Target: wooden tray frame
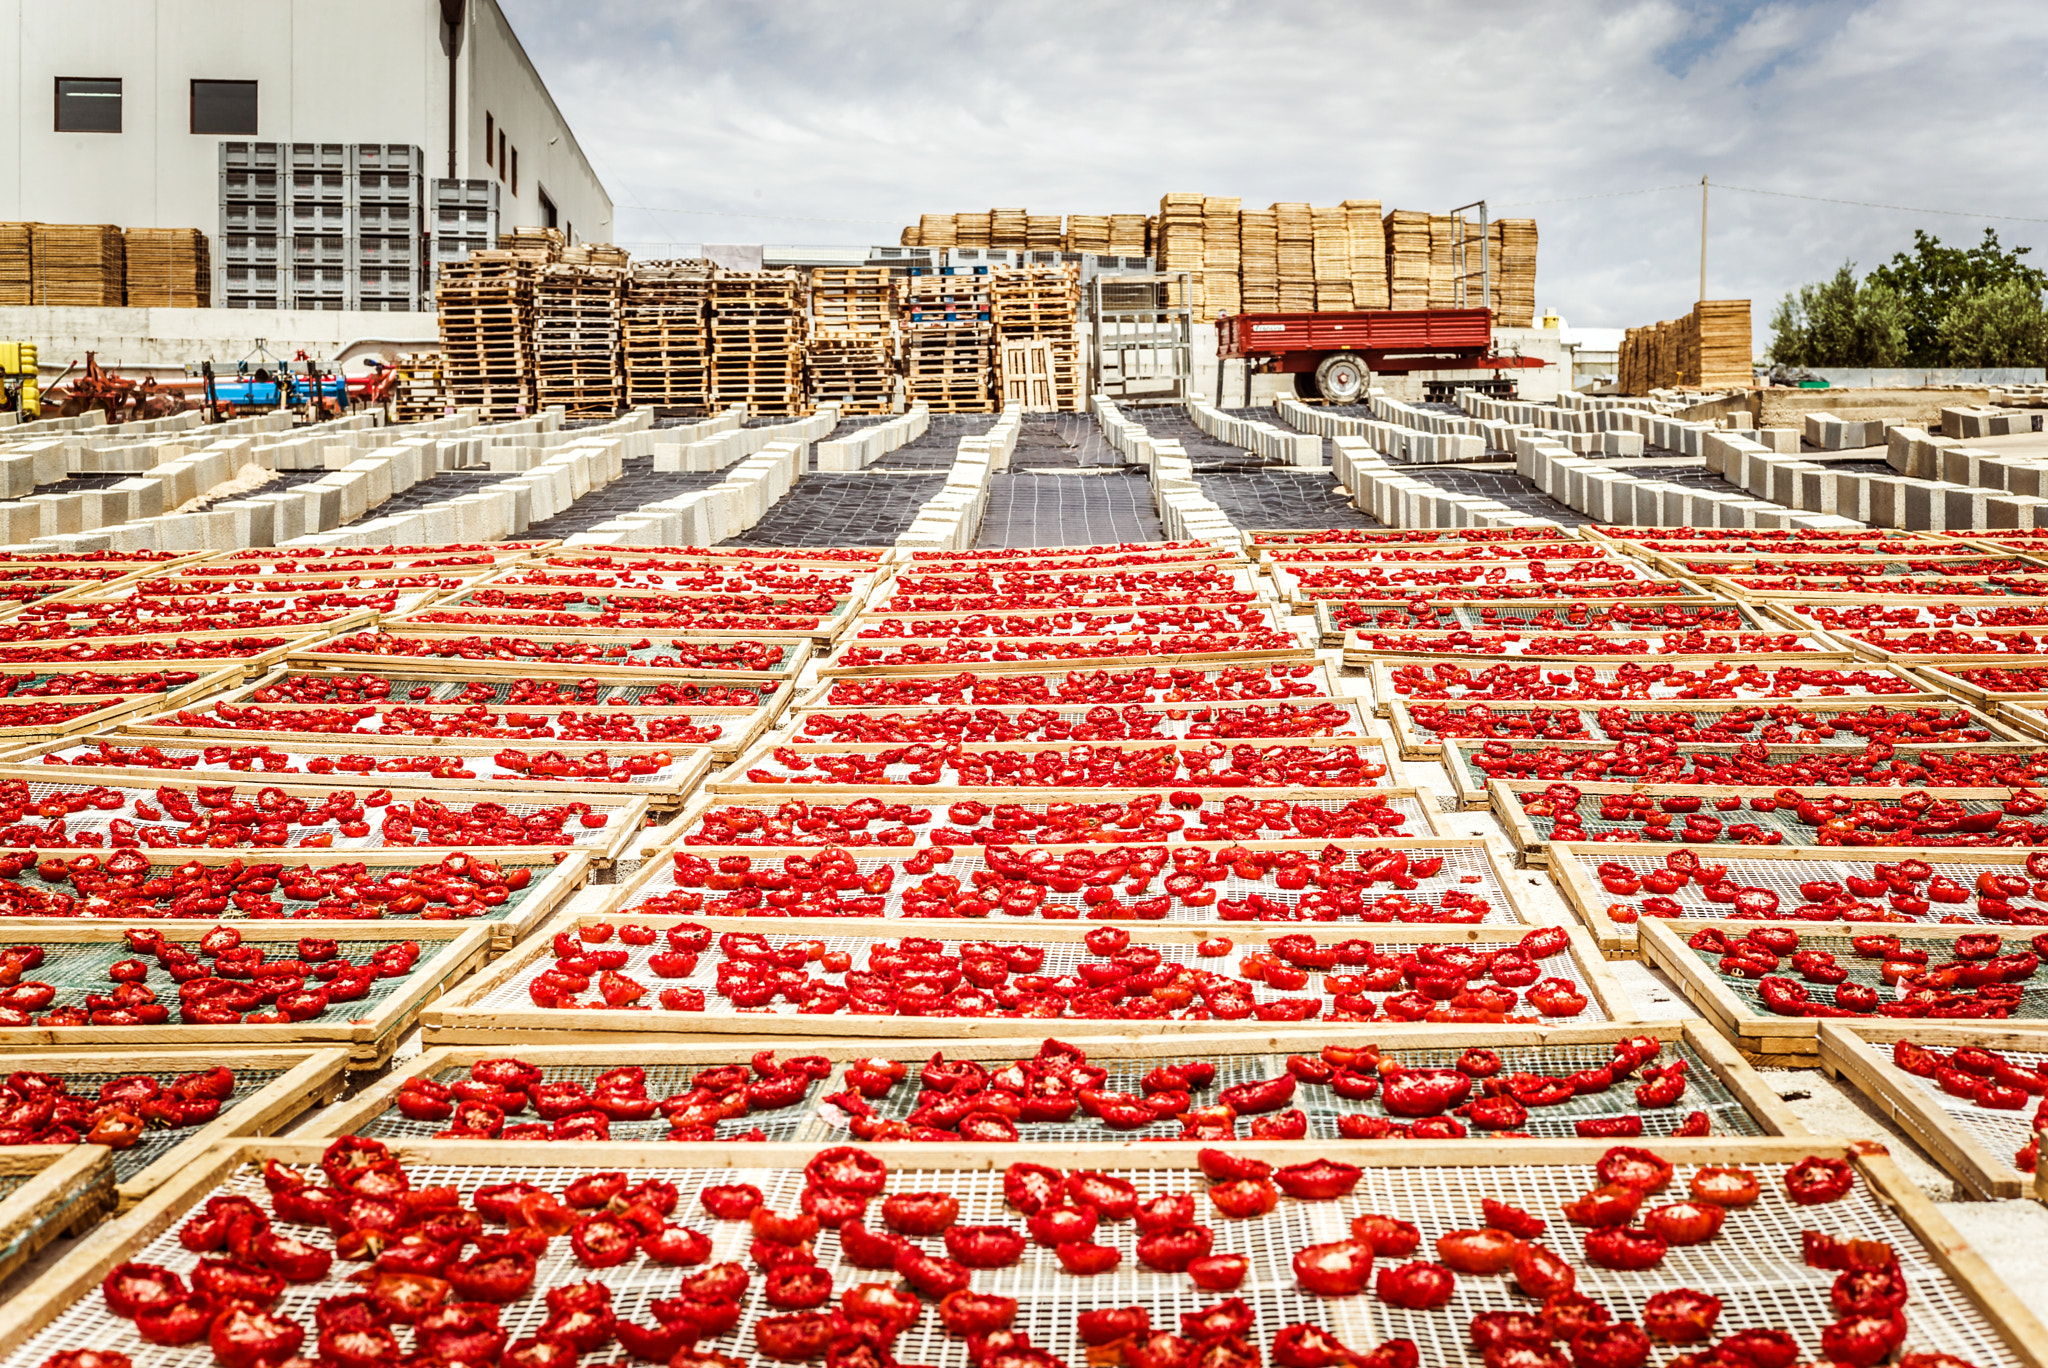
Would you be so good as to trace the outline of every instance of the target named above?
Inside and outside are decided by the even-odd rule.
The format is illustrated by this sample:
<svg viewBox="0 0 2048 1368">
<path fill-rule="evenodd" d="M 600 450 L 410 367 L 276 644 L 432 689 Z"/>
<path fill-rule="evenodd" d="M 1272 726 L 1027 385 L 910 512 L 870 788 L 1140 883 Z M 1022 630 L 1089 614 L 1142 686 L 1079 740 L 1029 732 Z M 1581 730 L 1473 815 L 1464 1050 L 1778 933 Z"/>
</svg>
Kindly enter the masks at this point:
<svg viewBox="0 0 2048 1368">
<path fill-rule="evenodd" d="M 1845 1080 L 1924 1150 L 1976 1200 L 1992 1200 L 2027 1197 L 2036 1180 L 2015 1167 L 2009 1154 L 1994 1153 L 1950 1116 L 1919 1079 L 1910 1076 L 1891 1062 L 1891 1044 L 1902 1039 L 1947 1048 L 1968 1045 L 2004 1050 L 2048 1051 L 2048 1029 L 2028 1031 L 2021 1022 L 1975 1022 L 1964 1025 L 1941 1022 L 1852 1023 L 1823 1021 L 1819 1035 L 1819 1065 L 1833 1078 Z"/>
<path fill-rule="evenodd" d="M 1599 707 L 1605 702 L 1634 707 L 1665 703 L 1701 706 L 1712 704 L 1756 705 L 1773 703 L 1816 704 L 1847 702 L 1928 701 L 1929 681 L 1917 672 L 1893 663 L 1853 660 L 1854 668 L 1876 674 L 1886 674 L 1912 685 L 1912 692 L 1895 694 L 1794 695 L 1757 699 L 1690 700 L 1653 698 L 1617 700 L 1558 700 Z M 1399 658 L 1380 656 L 1370 661 L 1370 691 L 1381 716 L 1390 716 L 1392 703 L 1406 697 L 1397 691 L 1390 676 L 1394 666 L 1417 663 L 1425 657 Z M 1770 660 L 1766 657 L 1743 656 L 1729 659 L 1727 663 L 1736 664 Z M 1475 657 L 1457 657 L 1458 663 L 1470 664 Z M 1525 704 L 1533 700 L 1498 700 L 1505 703 Z M 1851 662 L 1846 655 L 1835 664 Z M 1801 663 L 1797 660 L 1773 663 Z M 1594 662 L 1597 669 L 1604 662 Z"/>
<path fill-rule="evenodd" d="M 1367 647 L 1357 629 L 1344 633 L 1344 662 L 1347 667 L 1363 668 L 1379 660 L 1453 660 L 1457 661 L 1554 662 L 1613 664 L 1676 661 L 1720 662 L 1732 658 L 1727 653 L 1646 651 L 1638 654 L 1597 656 L 1530 654 L 1496 657 L 1450 651 L 1432 651 L 1425 649 L 1393 651 Z M 1736 658 L 1751 661 L 1836 666 L 1854 661 L 1855 655 L 1835 646 L 1830 636 L 1810 631 L 1799 634 L 1816 645 L 1814 650 L 1798 652 L 1741 652 Z M 1618 640 L 1642 637 L 1642 633 L 1607 633 Z M 1408 634 L 1432 640 L 1432 631 L 1422 629 Z M 1455 633 L 1446 630 L 1436 634 L 1436 638 L 1447 638 Z"/>
<path fill-rule="evenodd" d="M 427 1044 L 608 1043 L 634 1035 L 647 1039 L 747 1036 L 778 1039 L 826 1036 L 873 1040 L 929 1034 L 932 1018 L 715 1012 L 692 1013 L 585 1010 L 574 1013 L 575 1029 L 556 1024 L 569 1019 L 560 1009 L 472 1006 L 552 953 L 551 936 L 595 922 L 615 922 L 618 914 L 566 913 L 484 973 L 440 999 L 421 1014 L 422 1037 Z M 1286 934 L 1324 934 L 1341 941 L 1361 934 L 1382 947 L 1421 944 L 1511 945 L 1533 929 L 1525 926 L 1420 925 L 1337 923 L 1231 923 L 1230 935 L 1237 944 L 1264 944 Z M 849 936 L 896 940 L 908 935 L 951 941 L 986 939 L 991 929 L 985 922 L 950 919 L 716 919 L 714 930 L 786 936 Z M 1565 926 L 1573 965 L 1609 1024 L 1633 1021 L 1633 1005 L 1606 970 L 1605 961 L 1583 929 Z M 971 1032 L 992 1037 L 1042 1036 L 1056 1028 L 1063 1037 L 1117 1035 L 1125 1023 L 1061 1017 L 1054 1019 L 976 1018 Z M 1078 942 L 1093 923 L 1004 919 L 1004 941 Z M 1133 944 L 1191 945 L 1216 933 L 1218 924 L 1149 922 L 1131 925 Z M 1208 1025 L 1163 1019 L 1146 1023 L 1147 1034 L 1180 1035 L 1183 1027 Z M 1316 1018 L 1287 1025 L 1283 1034 L 1330 1030 L 1331 1023 Z M 637 915 L 634 920 L 663 930 L 690 918 Z M 1426 1024 L 1421 1029 L 1440 1033 L 1471 1028 Z"/>
<path fill-rule="evenodd" d="M 117 666 L 139 669 L 171 667 L 193 670 L 207 677 L 230 671 L 243 678 L 255 677 L 293 653 L 309 650 L 329 638 L 324 629 L 299 626 L 285 629 L 221 633 L 151 634 L 120 637 L 85 637 L 68 639 L 70 644 L 86 643 L 96 647 L 113 644 L 177 640 L 226 641 L 238 636 L 280 636 L 286 639 L 281 644 L 248 657 L 197 657 L 174 660 L 109 661 L 42 661 L 0 660 L 0 666 L 35 669 L 45 673 L 64 673 L 70 668 L 105 669 Z M 34 645 L 55 648 L 66 644 L 65 640 L 39 643 L 0 643 L 0 651 Z"/>
<path fill-rule="evenodd" d="M 1818 1067 L 1818 1019 L 1786 1017 L 1753 1011 L 1727 988 L 1717 973 L 1684 943 L 1690 936 L 1706 927 L 1716 927 L 1735 939 L 1760 926 L 1785 926 L 1806 934 L 1849 935 L 1848 924 L 1744 921 L 1721 919 L 1672 920 L 1647 918 L 1638 924 L 1638 958 L 1665 972 L 1699 1013 L 1733 1042 L 1753 1062 L 1775 1067 Z M 1961 935 L 1996 929 L 1980 925 L 1960 926 L 1881 923 L 1881 934 L 1896 935 L 1903 941 L 1923 941 L 1932 955 Z M 1967 1029 L 2005 1029 L 2013 1024 L 2010 1020 L 1971 1023 Z M 1957 1019 L 1931 1018 L 1913 1023 L 1924 1026 L 1952 1023 Z"/>
<path fill-rule="evenodd" d="M 1678 1164 L 1786 1164 L 1814 1155 L 1846 1160 L 1857 1173 L 1859 1196 L 1897 1217 L 1920 1247 L 1908 1253 L 1931 1263 L 1978 1314 L 2012 1360 L 2032 1368 L 2048 1362 L 2048 1331 L 1878 1144 L 1797 1137 L 1660 1142 L 1659 1153 Z M 98 1294 L 99 1285 L 113 1265 L 136 1257 L 147 1243 L 172 1228 L 231 1178 L 270 1160 L 300 1168 L 318 1163 L 324 1140 L 243 1140 L 218 1146 L 96 1238 L 74 1249 L 29 1288 L 0 1307 L 0 1353 L 13 1355 L 73 1304 Z M 394 1146 L 403 1162 L 440 1168 L 583 1167 L 627 1171 L 718 1168 L 795 1170 L 815 1154 L 815 1147 L 798 1143 L 704 1143 L 681 1155 L 667 1143 L 578 1145 L 574 1161 L 546 1143 L 526 1149 L 499 1142 L 430 1141 Z M 1377 1169 L 1461 1169 L 1556 1166 L 1590 1169 L 1609 1146 L 1605 1141 L 1471 1141 L 1457 1143 L 1366 1142 L 1344 1147 L 1347 1160 Z M 1082 1158 L 1072 1147 L 1052 1145 L 903 1145 L 887 1151 L 893 1168 L 941 1188 L 945 1172 L 986 1172 L 1018 1161 L 1070 1166 Z M 1199 1186 L 1192 1146 L 1131 1143 L 1090 1147 L 1085 1159 L 1107 1170 L 1151 1169 L 1186 1176 L 1180 1187 Z M 1305 1161 L 1330 1149 L 1320 1142 L 1253 1142 L 1232 1145 L 1233 1152 L 1275 1164 Z"/>
<path fill-rule="evenodd" d="M 821 681 L 844 676 L 869 677 L 960 672 L 1044 672 L 1050 664 L 1066 669 L 1114 669 L 1138 666 L 1208 665 L 1302 663 L 1313 658 L 1312 648 L 1301 646 L 1207 652 L 1159 653 L 1129 656 L 1099 656 L 1049 660 L 1043 657 L 1008 660 L 923 662 L 910 664 L 846 665 L 836 663 L 849 647 L 860 646 L 881 649 L 911 645 L 943 647 L 959 638 L 927 639 L 893 639 L 862 642 L 849 638 L 842 642 L 832 662 L 821 663 L 816 672 Z M 1055 648 L 1085 638 L 1001 638 L 1005 649 L 1030 651 L 1042 648 Z M 1155 638 L 1133 637 L 1126 640 L 1150 640 Z M 1284 627 L 1275 629 L 1283 633 L 1292 630 Z"/>
<path fill-rule="evenodd" d="M 1095 705 L 1078 702 L 1066 704 L 1003 705 L 957 705 L 890 708 L 825 706 L 799 708 L 790 713 L 788 739 L 795 742 L 808 719 L 816 716 L 853 718 L 898 715 L 908 717 L 965 711 L 997 713 L 1013 717 L 1028 712 L 1055 712 L 1080 716 Z M 1200 702 L 1150 703 L 1109 705 L 1120 714 L 1131 708 L 1165 717 L 1175 713 L 1186 714 L 1197 711 L 1308 705 L 1331 703 L 1345 709 L 1357 737 L 1372 735 L 1368 727 L 1369 714 L 1365 700 L 1349 694 L 1326 698 L 1254 700 L 1239 702 Z M 1217 739 L 1250 743 L 1273 738 L 1240 737 Z M 1207 739 L 1177 737 L 1161 739 L 1193 742 Z"/>
<path fill-rule="evenodd" d="M 1526 609 L 1533 612 L 1565 605 L 1601 608 L 1643 604 L 1665 607 L 1732 609 L 1751 621 L 1735 631 L 1765 630 L 1780 625 L 1751 605 L 1709 595 L 1688 595 L 1663 598 L 1536 599 L 1513 601 L 1482 601 L 1444 600 L 1437 606 L 1452 609 L 1493 607 L 1504 610 Z M 1340 648 L 1355 629 L 1338 626 L 1334 609 L 1340 606 L 1403 608 L 1407 603 L 1367 599 L 1316 597 L 1294 610 L 1311 612 L 1315 621 L 1319 646 L 1325 649 Z M 1519 630 L 1565 630 L 1560 628 L 1534 629 L 1518 624 Z M 1495 630 L 1490 628 L 1472 628 L 1467 630 Z"/>
<path fill-rule="evenodd" d="M 1752 1117 L 1770 1135 L 1805 1135 L 1808 1129 L 1760 1076 L 1715 1032 L 1697 1020 L 1645 1023 L 1467 1028 L 1460 1034 L 1417 1033 L 1405 1025 L 1388 1025 L 1371 1036 L 1383 1049 L 1462 1049 L 1610 1043 L 1632 1036 L 1650 1035 L 1668 1044 L 1688 1045 Z M 293 1133 L 301 1137 L 349 1135 L 390 1109 L 406 1081 L 496 1056 L 494 1045 L 433 1046 Z M 748 1062 L 757 1045 L 734 1039 L 714 1043 L 526 1046 L 518 1057 L 539 1066 L 590 1065 L 609 1068 L 620 1064 L 710 1066 Z M 1303 1037 L 1260 1032 L 1219 1032 L 1212 1034 L 1093 1037 L 1086 1050 L 1091 1060 L 1135 1060 L 1294 1052 L 1306 1043 Z M 968 1035 L 870 1042 L 826 1039 L 804 1043 L 803 1053 L 824 1055 L 838 1066 L 878 1054 L 915 1064 L 940 1050 L 950 1058 L 1005 1062 L 1029 1055 L 1029 1036 L 980 1039 Z M 835 1069 L 820 1092 L 839 1091 L 843 1069 Z M 815 1139 L 827 1139 L 822 1126 Z"/>
<path fill-rule="evenodd" d="M 61 1075 L 127 1072 L 173 1075 L 223 1066 L 239 1073 L 246 1070 L 278 1071 L 280 1076 L 237 1101 L 227 1103 L 211 1123 L 192 1129 L 188 1137 L 130 1178 L 116 1183 L 119 1210 L 129 1209 L 218 1142 L 271 1135 L 308 1110 L 332 1104 L 343 1092 L 347 1052 L 339 1048 L 270 1048 L 145 1051 L 116 1059 L 85 1057 L 67 1053 L 9 1053 L 9 1067 Z"/>
<path fill-rule="evenodd" d="M 1315 699 L 1347 697 L 1346 682 L 1329 661 L 1305 653 L 1290 661 L 1247 661 L 1249 665 L 1269 666 L 1276 663 L 1311 666 L 1309 678 L 1321 691 Z M 994 667 L 963 665 L 955 667 L 934 666 L 911 672 L 893 667 L 880 671 L 852 670 L 841 673 L 856 678 L 878 673 L 893 677 L 947 678 L 959 674 L 991 672 Z M 800 711 L 826 708 L 854 712 L 854 706 L 828 702 L 835 678 L 820 678 L 790 706 Z M 1294 699 L 1267 698 L 1174 704 L 1187 707 L 1242 706 L 1258 702 L 1299 701 Z M 1070 673 L 1069 669 L 1040 667 L 1033 669 L 1001 670 L 1005 676 L 1037 674 L 1050 678 Z M 977 707 L 1006 705 L 964 703 L 953 705 L 878 705 L 860 710 L 875 712 L 899 711 L 908 706 L 938 707 L 943 706 Z M 1208 663 L 1204 668 L 1205 675 L 1229 667 L 1233 662 L 1225 660 Z M 1129 668 L 1156 667 L 1158 662 L 1134 660 L 1127 663 Z M 1041 706 L 1093 706 L 1079 701 L 1069 704 L 1056 703 Z"/>
<path fill-rule="evenodd" d="M 1590 539 L 1580 535 L 1593 529 L 1557 526 L 1554 532 L 1547 535 L 1535 529 L 1520 529 L 1527 535 L 1499 539 L 1465 536 L 1460 534 L 1483 529 L 1447 528 L 1385 528 L 1343 529 L 1344 539 L 1308 544 L 1332 547 L 1354 544 L 1368 546 L 1378 543 L 1386 545 L 1490 545 L 1549 544 Z M 1305 527 L 1301 528 L 1251 530 L 1245 533 L 1247 549 L 1254 551 L 1302 545 L 1306 538 L 1327 536 L 1334 529 Z"/>
<path fill-rule="evenodd" d="M 111 1149 L 97 1145 L 82 1144 L 63 1146 L 0 1146 L 0 1173 L 34 1175 L 0 1201 L 0 1280 L 5 1280 L 60 1234 L 81 1235 L 98 1224 L 117 1207 Z"/>
<path fill-rule="evenodd" d="M 344 1021 L 246 1025 L 196 1026 L 173 1023 L 151 1027 L 0 1027 L 0 1051 L 10 1055 L 28 1050 L 62 1053 L 90 1060 L 128 1058 L 143 1050 L 198 1047 L 217 1054 L 222 1048 L 344 1047 L 350 1071 L 379 1068 L 389 1060 L 399 1039 L 431 1001 L 480 965 L 490 952 L 489 930 L 475 923 L 320 922 L 322 936 L 344 942 L 407 939 L 419 942 L 423 954 L 398 991 L 360 1018 Z M 74 919 L 64 924 L 40 925 L 9 933 L 20 943 L 109 943 L 122 937 L 124 924 L 112 922 L 81 924 Z M 260 942 L 295 946 L 305 922 L 256 920 L 238 924 L 244 944 Z M 148 922 L 170 941 L 197 941 L 211 927 L 205 920 Z"/>
<path fill-rule="evenodd" d="M 2010 693 L 1990 690 L 1960 677 L 1940 663 L 1923 663 L 1914 667 L 1911 673 L 1937 689 L 1981 710 L 1990 710 L 1994 716 L 2007 704 L 2019 704 L 2037 707 L 2048 703 L 2048 690 Z M 1967 664 L 1959 659 L 1952 663 Z M 2009 657 L 2004 663 L 2013 663 Z"/>
<path fill-rule="evenodd" d="M 419 675 L 512 673 L 535 678 L 597 679 L 640 682 L 687 677 L 715 678 L 728 683 L 772 680 L 792 684 L 809 660 L 813 650 L 807 637 L 724 634 L 722 639 L 769 640 L 784 644 L 784 660 L 774 669 L 721 671 L 699 667 L 673 670 L 634 664 L 569 666 L 555 663 L 495 659 L 467 660 L 455 657 L 393 656 L 323 650 L 333 639 L 279 653 L 279 662 L 294 670 L 337 669 L 355 674 L 400 668 Z M 391 636 L 457 639 L 487 635 L 455 626 L 443 631 L 438 624 L 392 623 L 382 625 Z M 527 641 L 587 641 L 590 637 L 558 632 L 521 632 L 516 635 Z M 678 633 L 708 639 L 721 639 L 717 633 Z"/>
<path fill-rule="evenodd" d="M 527 585 L 487 581 L 450 592 L 447 596 L 419 607 L 432 611 L 459 611 L 480 615 L 473 625 L 484 628 L 494 624 L 510 629 L 522 625 L 515 617 L 520 614 L 569 611 L 542 607 L 518 608 L 504 605 L 474 606 L 463 601 L 480 590 L 530 593 L 535 596 L 575 589 L 613 599 L 630 598 L 651 601 L 701 599 L 718 596 L 704 591 L 680 591 L 645 587 L 593 588 L 586 586 Z M 865 600 L 863 595 L 835 594 L 835 606 L 829 614 L 818 615 L 817 625 L 811 628 L 779 628 L 762 636 L 803 636 L 823 645 L 833 642 L 851 625 Z M 551 632 L 580 634 L 601 632 L 611 635 L 642 632 L 695 632 L 691 627 L 644 628 L 636 625 L 606 626 L 551 626 Z M 646 609 L 649 614 L 657 611 L 688 612 L 686 607 L 677 609 Z M 786 591 L 761 591 L 764 596 L 774 597 Z M 410 620 L 401 615 L 393 621 Z M 456 625 L 436 622 L 434 626 Z"/>
<path fill-rule="evenodd" d="M 1735 575 L 1703 575 L 1696 577 L 1699 583 L 1725 595 L 1764 606 L 1795 602 L 1822 601 L 1843 604 L 1871 604 L 1901 606 L 1920 606 L 1948 602 L 1960 602 L 2002 606 L 2048 602 L 2048 574 L 2023 577 L 2040 581 L 2043 592 L 2041 596 L 2004 594 L 1992 595 L 1961 595 L 1946 599 L 1939 595 L 1877 592 L 1841 587 L 1854 583 L 1868 583 L 1837 576 L 1813 577 L 1809 582 L 1817 587 L 1806 589 L 1767 589 L 1741 583 Z"/>
<path fill-rule="evenodd" d="M 1000 785 L 990 788 L 952 784 L 926 786 L 857 784 L 757 784 L 747 778 L 747 770 L 780 746 L 791 744 L 771 735 L 758 743 L 750 753 L 703 781 L 703 791 L 711 794 L 800 796 L 804 793 L 869 794 L 881 791 L 921 796 L 948 794 L 1015 793 L 1029 791 Z M 1392 760 L 1385 741 L 1376 736 L 1327 738 L 1273 738 L 1257 741 L 1257 746 L 1323 749 L 1354 747 L 1366 755 L 1376 751 L 1392 779 Z M 1002 742 L 994 743 L 966 743 L 981 749 L 1042 752 L 1084 745 L 1098 750 L 1106 748 L 1131 749 L 1153 748 L 1174 742 Z M 891 743 L 837 743 L 811 746 L 807 752 L 802 746 L 792 745 L 801 754 L 829 755 L 876 754 L 901 747 Z M 1246 788 L 1232 791 L 1250 794 L 1265 791 Z"/>
<path fill-rule="evenodd" d="M 1214 564 L 1230 573 L 1230 590 L 1249 596 L 1241 603 L 1230 603 L 1223 606 L 1241 606 L 1245 603 L 1272 603 L 1272 588 L 1254 566 L 1244 563 L 1194 562 L 1189 568 Z M 936 610 L 892 610 L 889 603 L 901 592 L 905 567 L 899 567 L 898 573 L 871 591 L 861 612 L 865 615 L 878 617 L 911 615 L 924 616 Z M 1060 576 L 1074 575 L 1092 577 L 1122 574 L 1143 578 L 1154 573 L 1180 573 L 1172 567 L 1092 567 L 1086 570 L 1048 572 Z M 1002 586 L 1002 576 L 1036 573 L 1020 565 L 990 572 L 998 580 L 997 592 L 1007 592 Z M 1037 612 L 1058 610 L 1055 605 L 1037 608 L 1025 607 L 997 611 Z M 1174 606 L 1170 601 L 1141 605 L 1147 607 Z M 1078 611 L 1104 611 L 1096 607 L 1077 605 Z M 933 574 L 918 567 L 912 575 Z"/>
<path fill-rule="evenodd" d="M 292 738 L 287 754 L 310 756 L 416 756 L 428 754 L 487 757 L 511 745 L 540 750 L 602 749 L 621 755 L 644 754 L 666 749 L 674 756 L 679 772 L 675 779 L 658 785 L 648 782 L 582 782 L 522 779 L 453 779 L 418 773 L 336 774 L 334 787 L 373 781 L 376 786 L 407 790 L 432 789 L 443 793 L 548 795 L 573 800 L 574 796 L 627 798 L 642 797 L 656 810 L 680 806 L 716 764 L 710 747 L 631 744 L 472 742 L 466 744 L 422 737 L 433 744 L 318 744 Z M 163 749 L 201 750 L 211 738 L 162 741 L 110 732 L 100 736 L 74 737 L 0 752 L 0 769 L 30 768 L 44 774 L 39 756 L 88 741 L 116 744 L 158 744 Z M 136 767 L 54 765 L 47 768 L 68 776 L 103 782 L 140 775 L 166 776 L 173 781 L 223 775 L 267 776 L 263 772 L 198 769 L 154 770 Z M 267 777 L 280 782 L 319 782 L 328 776 L 271 772 Z M 244 740 L 233 744 L 270 744 Z"/>
</svg>

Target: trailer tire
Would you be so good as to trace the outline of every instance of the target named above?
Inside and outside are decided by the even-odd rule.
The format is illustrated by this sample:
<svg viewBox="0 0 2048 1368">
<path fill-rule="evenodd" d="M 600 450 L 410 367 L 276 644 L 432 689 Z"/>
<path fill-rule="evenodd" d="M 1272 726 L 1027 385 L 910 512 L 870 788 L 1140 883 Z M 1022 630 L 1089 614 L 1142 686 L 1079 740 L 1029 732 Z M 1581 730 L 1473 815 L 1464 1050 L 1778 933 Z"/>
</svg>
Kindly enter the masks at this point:
<svg viewBox="0 0 2048 1368">
<path fill-rule="evenodd" d="M 1352 403 L 1361 398 L 1366 388 L 1369 376 L 1366 365 L 1356 354 L 1340 351 L 1324 358 L 1314 372 L 1316 387 L 1324 399 L 1333 403 Z"/>
</svg>

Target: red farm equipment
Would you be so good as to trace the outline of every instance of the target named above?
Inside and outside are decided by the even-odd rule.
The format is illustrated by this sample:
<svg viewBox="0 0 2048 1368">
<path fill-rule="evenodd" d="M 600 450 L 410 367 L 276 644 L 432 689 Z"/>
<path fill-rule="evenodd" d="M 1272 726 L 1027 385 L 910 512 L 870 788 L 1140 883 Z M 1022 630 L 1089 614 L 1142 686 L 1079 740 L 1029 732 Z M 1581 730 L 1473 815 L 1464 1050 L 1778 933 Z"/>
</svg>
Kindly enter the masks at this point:
<svg viewBox="0 0 2048 1368">
<path fill-rule="evenodd" d="M 1456 371 L 1491 371 L 1491 376 L 1425 381 L 1425 399 L 1447 400 L 1459 389 L 1473 389 L 1506 397 L 1514 394 L 1513 370 L 1543 367 L 1541 358 L 1496 353 L 1489 310 L 1483 308 L 1238 314 L 1218 318 L 1218 356 L 1247 361 L 1247 394 L 1254 369 L 1294 374 L 1297 393 L 1335 403 L 1354 403 L 1363 397 L 1371 374 Z"/>
</svg>

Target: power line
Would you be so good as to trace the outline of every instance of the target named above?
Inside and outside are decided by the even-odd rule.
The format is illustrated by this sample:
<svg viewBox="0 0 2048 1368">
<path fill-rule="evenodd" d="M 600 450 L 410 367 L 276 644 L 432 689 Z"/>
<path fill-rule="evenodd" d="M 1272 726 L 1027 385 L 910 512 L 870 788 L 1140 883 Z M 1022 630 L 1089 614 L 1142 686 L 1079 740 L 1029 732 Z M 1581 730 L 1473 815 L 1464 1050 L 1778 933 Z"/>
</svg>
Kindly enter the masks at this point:
<svg viewBox="0 0 2048 1368">
<path fill-rule="evenodd" d="M 1674 190 L 1695 188 L 1697 182 L 1691 183 L 1606 192 L 1584 195 L 1532 201 L 1509 202 L 1496 206 L 1502 208 L 1516 208 L 1608 198 L 1657 193 Z"/>
<path fill-rule="evenodd" d="M 1914 207 L 1816 196 L 1730 185 L 1722 182 L 1712 182 L 1711 188 L 1752 194 L 1922 214 L 1941 215 L 2015 222 L 2048 223 L 2048 217 L 2036 217 L 1983 213 Z"/>
<path fill-rule="evenodd" d="M 645 212 L 774 221 L 871 225 L 895 223 L 894 220 L 781 215 L 777 214 L 752 214 L 733 211 L 720 211 L 697 209 L 681 209 L 631 204 L 615 204 L 614 209 L 628 209 Z"/>
</svg>

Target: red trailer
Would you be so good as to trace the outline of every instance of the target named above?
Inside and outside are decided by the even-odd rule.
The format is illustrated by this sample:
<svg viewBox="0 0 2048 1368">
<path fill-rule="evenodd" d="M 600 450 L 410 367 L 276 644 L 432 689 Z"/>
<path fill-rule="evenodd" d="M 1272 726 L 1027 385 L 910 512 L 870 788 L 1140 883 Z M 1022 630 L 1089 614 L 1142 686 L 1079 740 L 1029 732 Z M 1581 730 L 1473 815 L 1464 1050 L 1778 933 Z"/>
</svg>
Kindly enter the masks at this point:
<svg viewBox="0 0 2048 1368">
<path fill-rule="evenodd" d="M 1490 379 L 1435 382 L 1429 398 L 1441 398 L 1458 388 L 1478 388 L 1490 393 L 1512 395 L 1515 383 L 1498 372 L 1544 366 L 1541 358 L 1496 354 L 1488 309 L 1430 309 L 1238 314 L 1218 318 L 1218 356 L 1247 361 L 1247 388 L 1252 369 L 1295 374 L 1297 391 L 1344 404 L 1362 397 L 1371 373 L 1407 373 L 1416 371 L 1483 370 L 1497 373 Z"/>
</svg>

